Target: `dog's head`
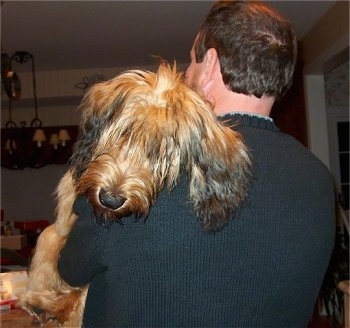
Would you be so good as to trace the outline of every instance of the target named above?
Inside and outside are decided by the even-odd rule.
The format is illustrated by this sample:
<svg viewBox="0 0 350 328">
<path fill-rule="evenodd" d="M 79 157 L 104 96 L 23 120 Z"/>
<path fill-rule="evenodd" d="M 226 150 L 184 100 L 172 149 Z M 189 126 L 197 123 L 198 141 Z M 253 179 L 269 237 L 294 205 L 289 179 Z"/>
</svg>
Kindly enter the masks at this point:
<svg viewBox="0 0 350 328">
<path fill-rule="evenodd" d="M 248 153 L 238 133 L 218 122 L 209 104 L 183 83 L 181 75 L 166 64 L 161 64 L 157 73 L 140 70 L 131 70 L 121 74 L 109 81 L 93 85 L 85 95 L 82 102 L 82 116 L 80 137 L 76 145 L 76 149 L 71 159 L 73 176 L 77 193 L 86 194 L 97 213 L 106 217 L 118 219 L 133 213 L 140 216 L 146 216 L 150 207 L 154 202 L 159 192 L 165 185 L 174 186 L 181 172 L 188 172 L 190 187 L 189 193 L 196 212 L 208 231 L 221 227 L 234 212 L 245 197 L 250 171 L 250 162 Z"/>
</svg>

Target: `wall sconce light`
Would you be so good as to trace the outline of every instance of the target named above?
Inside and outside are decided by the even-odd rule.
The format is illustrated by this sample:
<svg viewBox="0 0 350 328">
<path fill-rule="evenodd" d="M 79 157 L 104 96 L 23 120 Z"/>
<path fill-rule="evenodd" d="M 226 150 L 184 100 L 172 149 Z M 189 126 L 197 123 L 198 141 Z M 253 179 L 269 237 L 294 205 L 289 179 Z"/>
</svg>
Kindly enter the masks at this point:
<svg viewBox="0 0 350 328">
<path fill-rule="evenodd" d="M 59 144 L 58 135 L 57 133 L 52 133 L 50 139 L 49 144 L 52 145 L 55 150 L 59 149 L 58 148 L 58 142 Z"/>
<path fill-rule="evenodd" d="M 61 142 L 63 148 L 64 147 L 66 146 L 66 142 L 70 140 L 70 136 L 67 130 L 66 129 L 62 129 L 59 131 L 58 138 L 59 142 Z"/>
<path fill-rule="evenodd" d="M 6 142 L 5 149 L 9 151 L 9 154 L 13 154 L 13 151 L 17 149 L 17 146 L 15 140 L 8 139 Z"/>
<path fill-rule="evenodd" d="M 42 143 L 47 140 L 43 129 L 36 129 L 33 137 L 32 140 L 33 141 L 37 143 L 37 147 L 39 148 L 42 147 Z"/>
</svg>

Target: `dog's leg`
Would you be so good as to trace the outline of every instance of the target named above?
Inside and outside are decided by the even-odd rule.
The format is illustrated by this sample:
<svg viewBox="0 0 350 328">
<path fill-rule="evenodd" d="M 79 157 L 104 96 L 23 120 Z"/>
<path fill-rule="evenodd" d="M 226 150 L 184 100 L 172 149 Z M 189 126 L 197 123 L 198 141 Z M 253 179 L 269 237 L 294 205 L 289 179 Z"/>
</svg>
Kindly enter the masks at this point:
<svg viewBox="0 0 350 328">
<path fill-rule="evenodd" d="M 72 211 L 75 195 L 71 173 L 67 172 L 61 180 L 58 186 L 57 192 L 58 196 L 57 217 L 56 222 L 48 227 L 40 234 L 30 266 L 27 289 L 20 301 L 22 306 L 32 313 L 39 319 L 43 321 L 53 318 L 57 319 L 62 324 L 68 322 L 71 327 L 78 326 L 82 318 L 76 318 L 77 315 L 82 315 L 82 311 L 85 299 L 85 291 L 82 295 L 82 289 L 73 288 L 63 281 L 59 275 L 57 268 L 58 258 L 59 254 L 65 243 L 68 234 L 77 217 Z"/>
<path fill-rule="evenodd" d="M 73 212 L 73 204 L 75 200 L 76 196 L 72 175 L 70 170 L 61 179 L 57 188 L 57 198 L 56 219 L 55 223 L 56 232 L 63 237 L 67 237 L 77 217 Z"/>
</svg>

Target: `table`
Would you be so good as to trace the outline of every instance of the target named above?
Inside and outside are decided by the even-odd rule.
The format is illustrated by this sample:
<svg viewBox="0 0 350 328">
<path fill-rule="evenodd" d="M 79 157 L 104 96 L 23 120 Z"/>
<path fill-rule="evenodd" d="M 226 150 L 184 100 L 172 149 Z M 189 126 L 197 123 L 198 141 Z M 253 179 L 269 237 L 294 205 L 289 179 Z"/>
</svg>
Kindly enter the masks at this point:
<svg viewBox="0 0 350 328">
<path fill-rule="evenodd" d="M 19 328 L 48 327 L 53 328 L 58 326 L 53 323 L 49 323 L 41 326 L 40 324 L 35 322 L 35 318 L 32 316 L 26 311 L 20 308 L 9 309 L 11 310 L 2 311 L 0 312 L 1 320 L 1 328 Z"/>
</svg>

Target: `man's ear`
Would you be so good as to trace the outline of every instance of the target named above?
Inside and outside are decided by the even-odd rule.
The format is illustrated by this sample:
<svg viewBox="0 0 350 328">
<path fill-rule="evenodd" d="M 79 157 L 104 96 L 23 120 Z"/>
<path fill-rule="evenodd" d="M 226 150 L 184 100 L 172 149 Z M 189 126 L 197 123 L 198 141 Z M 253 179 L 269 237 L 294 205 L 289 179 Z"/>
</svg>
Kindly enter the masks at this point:
<svg viewBox="0 0 350 328">
<path fill-rule="evenodd" d="M 220 72 L 220 65 L 218 57 L 217 52 L 214 48 L 209 48 L 211 49 L 208 49 L 204 57 L 203 62 L 203 73 L 202 88 L 204 91 L 206 93 L 210 87 L 216 75 L 218 69 Z"/>
<path fill-rule="evenodd" d="M 207 79 L 211 80 L 212 79 L 214 74 L 215 74 L 215 70 L 218 63 L 218 58 L 216 49 L 212 48 L 208 49 L 204 57 L 204 61 L 205 73 L 207 75 Z"/>
</svg>

